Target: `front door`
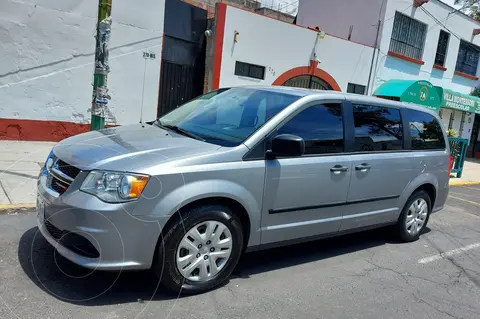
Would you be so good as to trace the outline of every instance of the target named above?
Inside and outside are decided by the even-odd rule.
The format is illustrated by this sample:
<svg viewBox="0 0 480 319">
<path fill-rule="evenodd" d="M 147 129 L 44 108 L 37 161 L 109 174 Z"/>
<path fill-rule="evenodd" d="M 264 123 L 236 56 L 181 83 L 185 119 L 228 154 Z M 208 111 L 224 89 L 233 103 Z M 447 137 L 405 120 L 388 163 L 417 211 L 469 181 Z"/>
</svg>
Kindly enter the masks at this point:
<svg viewBox="0 0 480 319">
<path fill-rule="evenodd" d="M 280 134 L 292 134 L 304 138 L 306 149 L 304 156 L 293 158 L 279 158 L 272 160 L 266 160 L 266 178 L 262 216 L 262 244 L 285 241 L 336 232 L 340 229 L 344 206 L 346 202 L 351 173 L 350 164 L 350 157 L 342 154 L 344 150 L 344 124 L 341 103 L 314 103 L 296 114 L 275 132 L 273 136 Z"/>
<path fill-rule="evenodd" d="M 365 227 L 390 222 L 394 220 L 402 208 L 398 205 L 399 198 L 405 188 L 414 177 L 413 161 L 409 153 L 404 152 L 403 129 L 400 110 L 393 108 L 373 105 L 353 104 L 354 128 L 354 143 L 351 158 L 351 165 L 352 175 L 345 213 L 342 223 L 341 230 Z"/>
</svg>

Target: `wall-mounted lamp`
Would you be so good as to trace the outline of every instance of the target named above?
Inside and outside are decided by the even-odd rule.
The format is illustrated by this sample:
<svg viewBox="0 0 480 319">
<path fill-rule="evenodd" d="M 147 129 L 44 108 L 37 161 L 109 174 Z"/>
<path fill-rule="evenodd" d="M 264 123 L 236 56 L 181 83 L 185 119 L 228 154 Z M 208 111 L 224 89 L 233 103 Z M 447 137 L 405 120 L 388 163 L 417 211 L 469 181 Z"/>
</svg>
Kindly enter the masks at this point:
<svg viewBox="0 0 480 319">
<path fill-rule="evenodd" d="M 416 8 L 420 7 L 424 4 L 428 3 L 430 1 L 428 0 L 413 0 L 413 7 Z"/>
<path fill-rule="evenodd" d="M 213 36 L 213 31 L 209 29 L 207 29 L 204 33 L 207 38 L 209 38 Z"/>
<path fill-rule="evenodd" d="M 237 43 L 238 42 L 238 38 L 239 32 L 235 30 L 234 33 L 234 43 Z"/>
</svg>

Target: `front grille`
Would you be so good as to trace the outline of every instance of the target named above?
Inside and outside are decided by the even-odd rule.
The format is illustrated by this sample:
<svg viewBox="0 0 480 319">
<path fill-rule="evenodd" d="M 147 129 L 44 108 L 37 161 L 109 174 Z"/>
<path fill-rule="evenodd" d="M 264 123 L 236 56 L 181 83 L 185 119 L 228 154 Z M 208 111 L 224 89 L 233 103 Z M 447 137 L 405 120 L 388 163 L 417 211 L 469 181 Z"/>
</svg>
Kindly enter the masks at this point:
<svg viewBox="0 0 480 319">
<path fill-rule="evenodd" d="M 65 162 L 60 159 L 58 159 L 57 164 L 56 163 L 58 170 L 59 170 L 66 175 L 72 178 L 74 180 L 79 173 L 80 171 L 81 170 L 77 168 L 73 166 L 72 166 Z"/>
<path fill-rule="evenodd" d="M 52 177 L 51 183 L 50 187 L 55 191 L 60 194 L 63 194 L 68 188 L 70 184 L 67 183 L 53 176 Z"/>
<path fill-rule="evenodd" d="M 47 230 L 52 237 L 57 240 L 60 240 L 64 234 L 64 232 L 59 229 L 52 224 L 47 220 L 44 220 L 44 224 Z"/>
<path fill-rule="evenodd" d="M 64 193 L 80 172 L 80 169 L 69 164 L 62 160 L 57 157 L 52 153 L 48 159 L 45 165 L 45 170 L 40 173 L 46 175 L 46 186 L 53 191 L 60 195 Z"/>
</svg>

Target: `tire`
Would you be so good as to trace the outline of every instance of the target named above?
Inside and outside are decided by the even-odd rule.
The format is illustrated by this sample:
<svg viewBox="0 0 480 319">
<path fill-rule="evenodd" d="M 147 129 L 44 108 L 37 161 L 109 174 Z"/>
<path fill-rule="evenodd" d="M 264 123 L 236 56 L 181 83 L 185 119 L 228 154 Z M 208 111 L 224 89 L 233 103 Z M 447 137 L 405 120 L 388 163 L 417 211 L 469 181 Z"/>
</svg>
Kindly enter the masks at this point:
<svg viewBox="0 0 480 319">
<path fill-rule="evenodd" d="M 400 240 L 404 242 L 412 242 L 418 240 L 420 235 L 426 226 L 428 222 L 430 215 L 432 207 L 431 206 L 431 201 L 430 197 L 427 192 L 423 190 L 420 190 L 413 193 L 405 205 L 395 227 L 395 231 L 396 237 Z M 411 227 L 407 227 L 407 218 L 411 218 L 413 211 L 409 212 L 412 205 L 416 202 L 422 203 L 423 200 L 427 206 L 426 216 L 422 225 L 418 228 L 418 222 L 416 226 L 417 228 L 416 232 L 411 233 Z"/>
<path fill-rule="evenodd" d="M 208 291 L 224 283 L 228 278 L 237 265 L 243 251 L 244 242 L 242 225 L 240 219 L 227 207 L 215 204 L 213 205 L 201 205 L 180 213 L 180 217 L 172 224 L 170 228 L 165 230 L 163 239 L 159 240 L 156 257 L 154 264 L 154 271 L 161 281 L 162 285 L 171 290 L 177 293 L 188 294 L 194 294 Z M 219 258 L 222 262 L 221 270 L 206 280 L 199 281 L 191 280 L 182 275 L 177 264 L 177 254 L 183 249 L 180 245 L 190 230 L 195 229 L 202 229 L 203 223 L 210 225 L 219 225 L 223 224 L 229 231 L 223 230 L 219 236 L 223 236 L 228 233 L 231 237 L 232 241 L 230 255 L 226 258 Z M 203 251 L 188 251 L 188 256 L 194 254 L 193 260 L 189 265 L 199 262 L 203 264 L 202 257 L 197 258 L 199 254 L 212 255 L 215 253 L 210 253 Z M 208 248 L 204 242 L 202 249 L 210 251 L 213 247 Z M 209 272 L 214 266 L 210 264 L 209 268 L 201 268 Z M 213 257 L 208 260 L 204 258 L 205 262 L 215 262 Z M 199 271 L 201 266 L 193 271 Z M 218 253 L 224 249 L 217 249 Z M 206 232 L 201 236 L 206 236 Z M 212 238 L 217 235 L 212 234 Z"/>
</svg>

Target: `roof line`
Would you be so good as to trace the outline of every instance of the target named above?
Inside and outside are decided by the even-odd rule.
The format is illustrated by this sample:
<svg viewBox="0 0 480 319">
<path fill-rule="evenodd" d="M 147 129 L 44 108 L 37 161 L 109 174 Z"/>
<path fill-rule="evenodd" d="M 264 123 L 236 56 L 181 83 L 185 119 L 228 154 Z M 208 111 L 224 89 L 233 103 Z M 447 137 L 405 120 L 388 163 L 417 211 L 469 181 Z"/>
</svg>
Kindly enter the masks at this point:
<svg viewBox="0 0 480 319">
<path fill-rule="evenodd" d="M 467 14 L 446 3 L 441 0 L 433 0 L 440 4 L 449 8 L 453 10 L 449 14 L 458 13 L 462 16 L 472 21 L 478 25 L 480 26 L 480 21 L 477 20 L 473 18 Z"/>
</svg>

